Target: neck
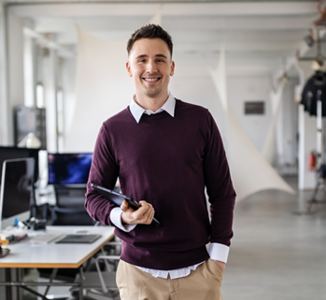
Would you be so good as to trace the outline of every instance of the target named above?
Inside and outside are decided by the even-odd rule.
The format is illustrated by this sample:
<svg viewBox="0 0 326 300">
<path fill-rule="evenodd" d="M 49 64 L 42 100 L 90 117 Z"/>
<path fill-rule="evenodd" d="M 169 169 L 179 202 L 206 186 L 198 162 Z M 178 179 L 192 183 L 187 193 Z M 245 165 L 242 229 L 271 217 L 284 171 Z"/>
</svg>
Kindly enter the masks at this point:
<svg viewBox="0 0 326 300">
<path fill-rule="evenodd" d="M 161 108 L 167 100 L 169 96 L 168 92 L 165 94 L 159 97 L 151 98 L 152 97 L 141 96 L 137 95 L 137 91 L 136 94 L 134 98 L 135 102 L 143 108 L 147 110 L 151 110 L 151 111 L 155 112 Z"/>
</svg>

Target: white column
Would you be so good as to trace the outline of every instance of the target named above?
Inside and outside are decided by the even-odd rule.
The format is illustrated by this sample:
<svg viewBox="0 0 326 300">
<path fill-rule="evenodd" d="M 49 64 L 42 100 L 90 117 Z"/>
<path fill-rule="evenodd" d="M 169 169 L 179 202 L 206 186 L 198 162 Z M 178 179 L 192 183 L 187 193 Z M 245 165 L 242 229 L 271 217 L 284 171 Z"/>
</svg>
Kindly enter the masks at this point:
<svg viewBox="0 0 326 300">
<path fill-rule="evenodd" d="M 24 104 L 27 106 L 34 106 L 35 104 L 35 84 L 34 73 L 35 75 L 34 66 L 34 42 L 32 38 L 30 37 L 25 36 L 24 39 Z"/>
<path fill-rule="evenodd" d="M 12 130 L 12 126 L 8 127 L 8 125 L 11 121 L 10 114 L 11 116 L 11 112 L 9 104 L 8 91 L 7 67 L 6 46 L 5 23 L 5 19 L 4 12 L 2 9 L 2 1 L 0 1 L 0 61 L 0 145 L 7 145 L 12 144 L 13 140 L 12 141 L 13 134 Z"/>
<path fill-rule="evenodd" d="M 15 106 L 24 104 L 24 40 L 23 29 L 25 25 L 24 20 L 20 18 L 15 17 L 11 15 L 8 15 L 8 24 L 9 28 L 8 32 L 9 48 L 8 54 L 9 58 L 9 83 L 10 91 L 9 93 L 11 105 L 13 109 Z"/>
<path fill-rule="evenodd" d="M 76 102 L 75 89 L 76 89 L 75 85 L 76 71 L 76 58 L 67 58 L 63 60 L 62 71 L 62 88 L 64 93 L 63 96 L 63 100 L 64 122 L 63 120 L 64 126 L 64 141 L 66 146 L 66 137 L 71 127 L 73 119 L 73 116 L 75 112 Z M 65 147 L 61 150 L 66 151 Z"/>
<path fill-rule="evenodd" d="M 316 150 L 316 117 L 309 116 L 307 112 L 304 112 L 304 108 L 303 105 L 299 105 L 299 114 L 298 119 L 299 127 L 299 152 L 298 156 L 299 160 L 299 169 L 298 186 L 300 190 L 307 189 L 311 189 L 315 187 L 316 181 L 315 172 L 309 170 L 308 166 L 309 158 L 311 151 Z"/>
<path fill-rule="evenodd" d="M 24 80 L 23 73 L 24 75 L 23 58 L 23 29 L 24 23 L 23 19 L 17 18 L 10 15 L 5 16 L 6 12 L 5 11 L 0 14 L 1 25 L 0 26 L 0 68 L 1 84 L 0 82 L 1 89 L 0 93 L 1 113 L 1 145 L 14 145 L 14 122 L 13 118 L 14 112 L 14 107 L 20 104 L 24 104 Z"/>
<path fill-rule="evenodd" d="M 46 54 L 43 58 L 43 77 L 44 95 L 44 99 L 46 111 L 46 120 L 47 146 L 47 150 L 50 152 L 55 152 L 58 150 L 57 141 L 57 136 L 56 105 L 56 66 L 57 56 L 55 50 L 50 49 L 45 52 Z"/>
<path fill-rule="evenodd" d="M 276 135 L 275 142 L 276 140 L 277 163 L 277 167 L 280 167 L 282 171 L 284 164 L 284 124 L 283 120 L 284 116 L 283 117 L 284 107 L 284 102 L 285 98 L 284 95 L 284 91 L 281 96 L 279 108 L 278 109 L 276 119 L 277 117 L 276 126 L 276 132 L 275 130 Z"/>
<path fill-rule="evenodd" d="M 299 161 L 298 186 L 300 190 L 307 189 L 313 189 L 316 184 L 316 177 L 315 172 L 309 170 L 308 166 L 309 158 L 311 151 L 316 150 L 317 139 L 316 136 L 316 116 L 311 116 L 306 112 L 304 112 L 303 104 L 302 106 L 300 103 L 299 108 L 298 122 L 299 142 L 298 157 Z M 299 65 L 303 72 L 304 76 L 304 85 L 308 78 L 309 78 L 315 73 L 311 68 L 311 62 L 300 62 Z"/>
<path fill-rule="evenodd" d="M 298 186 L 300 190 L 304 189 L 305 185 L 305 150 L 304 152 L 305 146 L 305 142 L 304 144 L 305 138 L 305 125 L 304 108 L 301 104 L 298 107 L 298 126 L 299 138 L 298 159 Z"/>
</svg>

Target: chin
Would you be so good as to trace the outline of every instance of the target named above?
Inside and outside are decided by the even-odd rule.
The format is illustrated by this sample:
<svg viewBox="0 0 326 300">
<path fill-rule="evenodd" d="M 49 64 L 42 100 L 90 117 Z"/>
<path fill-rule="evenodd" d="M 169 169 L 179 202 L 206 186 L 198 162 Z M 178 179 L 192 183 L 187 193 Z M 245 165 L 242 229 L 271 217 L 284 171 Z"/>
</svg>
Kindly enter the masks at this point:
<svg viewBox="0 0 326 300">
<path fill-rule="evenodd" d="M 148 97 L 153 98 L 154 98 L 160 95 L 162 93 L 161 89 L 160 91 L 150 91 L 146 90 L 144 94 Z"/>
</svg>

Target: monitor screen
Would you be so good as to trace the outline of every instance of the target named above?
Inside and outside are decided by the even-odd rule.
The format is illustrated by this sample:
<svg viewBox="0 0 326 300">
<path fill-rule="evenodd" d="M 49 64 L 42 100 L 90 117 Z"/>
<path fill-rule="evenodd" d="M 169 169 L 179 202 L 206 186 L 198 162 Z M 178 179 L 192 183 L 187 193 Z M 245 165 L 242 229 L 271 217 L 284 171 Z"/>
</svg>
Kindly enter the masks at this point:
<svg viewBox="0 0 326 300">
<path fill-rule="evenodd" d="M 1 181 L 1 177 L 2 171 L 1 173 L 2 166 L 4 161 L 10 159 L 16 159 L 20 158 L 33 157 L 35 161 L 34 176 L 34 184 L 38 179 L 38 175 L 39 177 L 38 170 L 38 164 L 39 160 L 38 156 L 40 149 L 21 148 L 17 147 L 8 147 L 0 146 L 0 183 Z"/>
<path fill-rule="evenodd" d="M 5 160 L 2 167 L 2 174 L 0 196 L 0 205 L 1 229 L 14 224 L 16 217 L 20 222 L 29 219 L 30 215 L 30 209 L 33 199 L 33 180 L 35 163 L 34 158 L 26 158 L 22 159 Z"/>
<path fill-rule="evenodd" d="M 49 177 L 48 184 L 68 185 L 81 184 L 86 184 L 88 179 L 90 169 L 92 160 L 92 153 L 74 153 L 76 154 L 68 153 L 62 154 L 57 153 L 53 154 L 49 153 L 48 156 L 48 173 L 49 171 L 48 179 Z"/>
</svg>

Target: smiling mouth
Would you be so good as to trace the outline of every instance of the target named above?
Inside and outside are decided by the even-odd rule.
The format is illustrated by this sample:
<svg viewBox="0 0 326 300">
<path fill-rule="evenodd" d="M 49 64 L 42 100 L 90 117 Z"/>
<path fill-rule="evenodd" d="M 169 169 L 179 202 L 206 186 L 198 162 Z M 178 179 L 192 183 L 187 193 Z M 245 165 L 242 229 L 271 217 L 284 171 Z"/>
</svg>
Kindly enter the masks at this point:
<svg viewBox="0 0 326 300">
<path fill-rule="evenodd" d="M 150 82 L 156 82 L 160 80 L 162 78 L 159 77 L 155 77 L 157 78 L 141 78 L 145 81 Z"/>
</svg>

